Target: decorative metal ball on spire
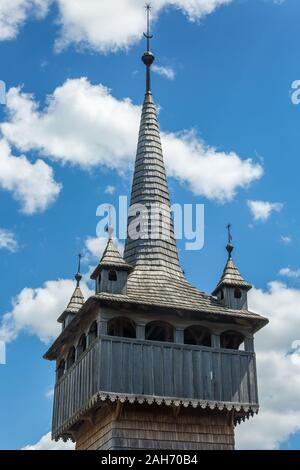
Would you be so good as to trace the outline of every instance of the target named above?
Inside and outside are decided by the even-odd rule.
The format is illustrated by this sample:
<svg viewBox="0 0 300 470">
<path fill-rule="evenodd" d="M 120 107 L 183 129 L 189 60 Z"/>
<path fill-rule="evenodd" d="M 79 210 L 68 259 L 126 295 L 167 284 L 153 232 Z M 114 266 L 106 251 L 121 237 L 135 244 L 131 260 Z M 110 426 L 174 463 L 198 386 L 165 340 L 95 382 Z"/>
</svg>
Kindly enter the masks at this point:
<svg viewBox="0 0 300 470">
<path fill-rule="evenodd" d="M 226 248 L 226 249 L 228 253 L 228 257 L 231 258 L 232 250 L 233 252 L 234 247 L 232 243 L 231 225 L 232 224 L 228 224 L 227 226 L 228 236 L 228 242 Z"/>
<path fill-rule="evenodd" d="M 147 93 L 151 93 L 150 69 L 150 68 L 155 59 L 154 55 L 151 53 L 150 48 L 150 41 L 153 37 L 153 36 L 150 32 L 150 16 L 151 6 L 150 4 L 146 4 L 145 9 L 146 7 L 147 17 L 147 33 L 144 33 L 144 36 L 147 40 L 147 49 L 145 53 L 143 54 L 142 59 L 143 62 L 146 66 L 146 91 Z"/>
<path fill-rule="evenodd" d="M 82 276 L 80 272 L 81 268 L 81 259 L 82 255 L 80 254 L 78 254 L 78 268 L 77 272 L 75 276 L 75 280 L 77 281 L 77 287 L 79 287 L 80 282 L 82 278 Z"/>
</svg>

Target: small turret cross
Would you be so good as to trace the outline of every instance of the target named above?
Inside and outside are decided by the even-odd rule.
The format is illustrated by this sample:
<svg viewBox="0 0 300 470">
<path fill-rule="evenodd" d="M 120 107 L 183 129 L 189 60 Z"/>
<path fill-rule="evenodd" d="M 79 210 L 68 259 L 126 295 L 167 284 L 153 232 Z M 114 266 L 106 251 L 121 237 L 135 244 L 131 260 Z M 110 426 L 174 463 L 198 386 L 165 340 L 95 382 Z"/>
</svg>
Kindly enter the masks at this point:
<svg viewBox="0 0 300 470">
<path fill-rule="evenodd" d="M 230 223 L 227 225 L 228 237 L 228 244 L 231 244 L 232 242 L 232 238 L 231 229 L 232 225 Z"/>
</svg>

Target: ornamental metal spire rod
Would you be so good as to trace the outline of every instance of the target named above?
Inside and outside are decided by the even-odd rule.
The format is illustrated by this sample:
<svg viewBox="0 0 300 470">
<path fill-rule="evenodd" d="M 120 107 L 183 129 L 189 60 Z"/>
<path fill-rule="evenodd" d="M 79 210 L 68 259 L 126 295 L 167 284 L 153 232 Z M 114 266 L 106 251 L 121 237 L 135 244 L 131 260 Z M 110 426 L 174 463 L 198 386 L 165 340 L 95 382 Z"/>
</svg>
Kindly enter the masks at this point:
<svg viewBox="0 0 300 470">
<path fill-rule="evenodd" d="M 75 276 L 75 278 L 77 282 L 77 287 L 79 287 L 80 282 L 82 278 L 82 276 L 80 272 L 81 268 L 81 261 L 82 255 L 80 254 L 78 254 L 78 268 L 77 272 Z"/>
<path fill-rule="evenodd" d="M 108 207 L 109 218 L 108 227 L 108 233 L 109 239 L 112 239 L 114 231 L 114 230 L 112 222 L 112 208 L 110 204 Z"/>
<path fill-rule="evenodd" d="M 147 33 L 144 33 L 144 35 L 147 40 L 147 52 L 150 52 L 150 39 L 154 38 L 152 37 L 154 36 L 150 34 L 150 16 L 151 6 L 150 4 L 146 4 L 145 8 L 147 12 Z"/>
<path fill-rule="evenodd" d="M 228 253 L 228 257 L 231 258 L 231 254 L 234 248 L 232 242 L 232 238 L 231 229 L 232 225 L 230 224 L 228 224 L 226 228 L 227 228 L 228 234 L 228 242 L 226 248 L 226 249 Z"/>
<path fill-rule="evenodd" d="M 229 224 L 227 225 L 228 237 L 228 243 L 229 245 L 232 241 L 231 228 L 231 224 Z"/>
<path fill-rule="evenodd" d="M 144 33 L 144 36 L 147 40 L 147 49 L 145 53 L 143 54 L 142 59 L 143 62 L 146 66 L 146 93 L 151 93 L 150 67 L 155 59 L 153 54 L 150 51 L 150 41 L 153 37 L 153 36 L 150 32 L 150 16 L 151 6 L 150 4 L 146 4 L 145 9 L 146 7 L 147 17 L 147 33 Z"/>
</svg>

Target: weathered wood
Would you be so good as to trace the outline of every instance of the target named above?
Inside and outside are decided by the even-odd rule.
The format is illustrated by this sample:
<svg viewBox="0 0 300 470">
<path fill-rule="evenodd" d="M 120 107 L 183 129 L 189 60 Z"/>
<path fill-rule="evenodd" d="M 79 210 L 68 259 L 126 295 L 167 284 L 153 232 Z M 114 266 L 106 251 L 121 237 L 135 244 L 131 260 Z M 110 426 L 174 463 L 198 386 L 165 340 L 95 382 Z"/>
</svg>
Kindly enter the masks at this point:
<svg viewBox="0 0 300 470">
<path fill-rule="evenodd" d="M 254 353 L 241 351 L 157 342 L 143 340 L 122 338 L 107 336 L 102 336 L 92 343 L 81 357 L 64 375 L 57 383 L 55 388 L 53 430 L 55 432 L 76 413 L 80 411 L 97 392 L 142 396 L 151 396 L 195 400 L 205 400 L 257 405 L 257 383 Z"/>
<path fill-rule="evenodd" d="M 113 410 L 105 414 L 104 411 L 100 411 L 98 416 L 94 418 L 94 423 L 92 427 L 85 424 L 78 430 L 76 442 L 76 449 L 101 450 L 135 449 L 174 449 L 183 450 L 210 449 L 234 449 L 234 427 L 228 418 L 228 412 L 219 412 L 184 409 L 181 413 L 174 416 L 171 409 L 158 407 L 154 405 L 126 405 L 122 406 L 122 412 L 116 416 L 118 405 L 115 405 Z"/>
</svg>

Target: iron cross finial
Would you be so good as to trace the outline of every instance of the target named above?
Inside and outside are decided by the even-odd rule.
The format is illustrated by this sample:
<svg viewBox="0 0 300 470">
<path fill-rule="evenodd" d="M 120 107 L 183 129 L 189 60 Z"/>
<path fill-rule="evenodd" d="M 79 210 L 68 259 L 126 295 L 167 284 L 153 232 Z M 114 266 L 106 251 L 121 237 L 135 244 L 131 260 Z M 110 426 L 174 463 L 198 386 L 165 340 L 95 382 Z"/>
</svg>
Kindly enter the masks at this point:
<svg viewBox="0 0 300 470">
<path fill-rule="evenodd" d="M 144 33 L 144 36 L 147 40 L 147 52 L 150 52 L 150 39 L 154 38 L 152 37 L 154 36 L 150 34 L 150 13 L 152 8 L 150 3 L 149 5 L 148 2 L 145 6 L 145 8 L 147 12 L 147 33 Z"/>
<path fill-rule="evenodd" d="M 81 260 L 82 256 L 79 252 L 78 257 L 78 272 L 82 271 L 81 270 Z"/>
<path fill-rule="evenodd" d="M 232 225 L 230 223 L 227 225 L 228 237 L 228 243 L 230 244 L 232 242 L 232 238 L 231 229 Z"/>
<path fill-rule="evenodd" d="M 80 281 L 82 278 L 82 276 L 80 272 L 81 270 L 81 261 L 82 255 L 80 254 L 78 254 L 78 268 L 77 272 L 75 276 L 75 278 L 77 282 L 77 287 L 79 287 Z"/>
<path fill-rule="evenodd" d="M 155 59 L 154 55 L 150 52 L 150 40 L 153 36 L 150 32 L 150 16 L 151 6 L 150 4 L 146 4 L 145 9 L 146 7 L 147 17 L 147 33 L 144 33 L 144 36 L 147 40 L 147 51 L 143 54 L 142 59 L 143 62 L 146 66 L 146 91 L 147 93 L 151 93 L 151 85 L 150 68 Z"/>
<path fill-rule="evenodd" d="M 114 231 L 112 223 L 112 208 L 110 204 L 108 207 L 109 216 L 108 231 L 109 239 L 111 239 L 113 235 Z"/>
<path fill-rule="evenodd" d="M 228 243 L 226 247 L 226 249 L 228 253 L 229 258 L 231 258 L 232 250 L 233 252 L 234 247 L 232 243 L 232 238 L 231 229 L 232 225 L 230 224 L 227 225 L 228 237 Z"/>
</svg>

